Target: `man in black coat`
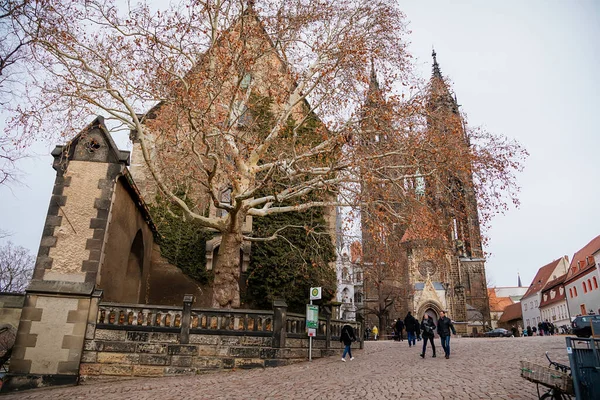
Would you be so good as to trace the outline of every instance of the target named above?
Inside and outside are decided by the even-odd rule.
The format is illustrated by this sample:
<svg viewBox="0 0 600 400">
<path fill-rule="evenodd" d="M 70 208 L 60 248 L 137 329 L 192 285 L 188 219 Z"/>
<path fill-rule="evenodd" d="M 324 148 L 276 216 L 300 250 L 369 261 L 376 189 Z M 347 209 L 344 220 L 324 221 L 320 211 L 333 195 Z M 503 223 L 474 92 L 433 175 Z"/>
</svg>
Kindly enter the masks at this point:
<svg viewBox="0 0 600 400">
<path fill-rule="evenodd" d="M 396 321 L 395 328 L 397 333 L 397 337 L 399 341 L 403 341 L 404 340 L 403 337 L 404 323 L 400 318 Z"/>
<path fill-rule="evenodd" d="M 356 341 L 356 338 L 354 330 L 349 324 L 345 324 L 342 328 L 340 335 L 340 342 L 343 342 L 345 347 L 343 353 L 341 361 L 346 362 L 345 356 L 349 355 L 351 362 L 354 358 L 351 352 L 351 348 L 352 342 Z"/>
<path fill-rule="evenodd" d="M 456 332 L 452 322 L 446 315 L 445 311 L 441 311 L 439 320 L 438 318 L 437 332 L 440 336 L 442 348 L 444 349 L 446 359 L 449 359 L 450 351 L 450 338 L 451 332 L 456 336 Z"/>
<path fill-rule="evenodd" d="M 416 339 L 419 322 L 412 316 L 410 310 L 404 320 L 404 325 L 406 329 L 407 333 L 408 340 L 409 346 L 416 345 Z"/>
</svg>

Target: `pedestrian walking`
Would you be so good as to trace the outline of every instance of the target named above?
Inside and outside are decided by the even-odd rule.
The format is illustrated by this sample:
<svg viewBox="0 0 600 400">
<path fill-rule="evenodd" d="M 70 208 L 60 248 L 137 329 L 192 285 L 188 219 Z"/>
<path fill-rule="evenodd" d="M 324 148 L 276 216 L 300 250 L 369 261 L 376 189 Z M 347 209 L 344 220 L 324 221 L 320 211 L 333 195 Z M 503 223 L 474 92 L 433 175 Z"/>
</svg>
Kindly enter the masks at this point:
<svg viewBox="0 0 600 400">
<path fill-rule="evenodd" d="M 379 331 L 376 325 L 372 328 L 372 333 L 374 337 L 374 340 L 377 340 L 378 339 L 378 335 Z"/>
<path fill-rule="evenodd" d="M 527 336 L 529 336 L 529 337 L 533 336 L 533 331 L 531 327 L 532 326 L 527 326 L 526 330 L 527 332 Z"/>
<path fill-rule="evenodd" d="M 438 321 L 437 331 L 439 336 L 440 336 L 442 348 L 444 349 L 446 359 L 449 359 L 450 353 L 450 337 L 451 333 L 456 335 L 456 331 L 452 322 L 446 315 L 445 311 L 440 311 L 440 318 Z M 434 353 L 435 355 L 435 348 Z"/>
<path fill-rule="evenodd" d="M 354 358 L 351 352 L 351 348 L 352 342 L 356 341 L 356 338 L 353 327 L 346 323 L 342 328 L 340 336 L 340 342 L 343 342 L 345 347 L 343 353 L 341 360 L 346 363 L 345 355 L 349 355 L 351 362 Z"/>
<path fill-rule="evenodd" d="M 397 334 L 397 338 L 399 341 L 403 341 L 404 339 L 403 334 L 404 326 L 404 322 L 399 318 L 396 322 L 395 327 Z"/>
<path fill-rule="evenodd" d="M 431 347 L 433 351 L 432 357 L 435 358 L 436 354 L 435 345 L 433 340 L 436 327 L 431 316 L 425 314 L 422 321 L 420 326 L 422 333 L 423 342 L 423 346 L 422 353 L 419 355 L 423 358 L 425 358 L 427 343 L 429 340 L 431 343 Z"/>
<path fill-rule="evenodd" d="M 517 337 L 518 333 L 518 331 L 516 327 L 514 326 L 516 325 L 512 325 L 511 330 L 512 335 L 513 337 Z"/>
<path fill-rule="evenodd" d="M 518 331 L 519 337 L 523 336 L 523 333 L 524 331 L 521 325 L 519 323 L 518 327 Z"/>
<path fill-rule="evenodd" d="M 412 345 L 416 345 L 416 339 L 418 327 L 419 324 L 416 318 L 412 315 L 410 310 L 404 320 L 404 325 L 406 330 L 409 347 L 412 347 Z"/>
</svg>

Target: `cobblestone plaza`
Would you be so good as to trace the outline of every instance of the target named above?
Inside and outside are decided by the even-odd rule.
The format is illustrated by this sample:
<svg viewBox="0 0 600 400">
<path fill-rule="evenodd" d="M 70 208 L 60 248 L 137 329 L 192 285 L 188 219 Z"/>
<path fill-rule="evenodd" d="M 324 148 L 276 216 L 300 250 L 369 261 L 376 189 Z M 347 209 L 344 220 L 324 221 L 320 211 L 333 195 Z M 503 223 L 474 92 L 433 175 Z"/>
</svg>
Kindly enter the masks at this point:
<svg viewBox="0 0 600 400">
<path fill-rule="evenodd" d="M 87 400 L 138 399 L 152 399 L 168 400 L 183 399 L 446 399 L 537 399 L 535 385 L 521 378 L 519 360 L 526 360 L 546 364 L 544 353 L 548 350 L 552 359 L 568 364 L 564 336 L 546 337 L 502 338 L 451 338 L 451 359 L 445 359 L 437 339 L 438 357 L 432 359 L 430 348 L 425 359 L 419 357 L 422 342 L 418 342 L 416 347 L 409 348 L 407 342 L 380 341 L 366 343 L 364 350 L 354 350 L 354 361 L 341 362 L 338 356 L 276 368 L 228 371 L 192 376 L 177 376 L 166 378 L 142 378 L 97 382 L 71 387 L 41 389 L 2 396 L 5 400 L 52 400 L 83 399 Z"/>
</svg>

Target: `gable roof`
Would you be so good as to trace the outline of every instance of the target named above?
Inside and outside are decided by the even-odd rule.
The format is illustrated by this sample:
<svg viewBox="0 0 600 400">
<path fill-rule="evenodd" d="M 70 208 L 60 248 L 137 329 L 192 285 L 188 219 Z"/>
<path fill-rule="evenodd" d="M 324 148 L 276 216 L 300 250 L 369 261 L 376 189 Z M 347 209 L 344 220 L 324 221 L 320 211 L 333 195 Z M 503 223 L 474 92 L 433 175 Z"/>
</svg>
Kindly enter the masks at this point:
<svg viewBox="0 0 600 400">
<path fill-rule="evenodd" d="M 548 282 L 542 291 L 542 295 L 539 307 L 543 307 L 565 300 L 566 296 L 566 293 L 564 289 L 564 284 L 567 274 L 564 274 L 553 280 Z M 552 297 L 552 292 L 554 293 L 554 297 Z"/>
<path fill-rule="evenodd" d="M 508 322 L 519 319 L 522 319 L 522 313 L 521 304 L 519 303 L 515 303 L 506 307 L 501 317 L 500 317 L 498 322 L 500 323 L 504 322 Z"/>
<path fill-rule="evenodd" d="M 495 288 L 488 288 L 488 294 L 490 309 L 491 312 L 500 312 L 504 311 L 506 307 L 514 303 L 510 297 L 497 297 L 495 292 Z"/>
<path fill-rule="evenodd" d="M 595 268 L 596 265 L 592 255 L 600 249 L 600 235 L 599 235 L 593 239 L 585 246 L 574 254 L 566 278 L 565 283 L 569 282 L 584 274 L 591 269 Z M 584 265 L 580 268 L 580 261 Z"/>
<path fill-rule="evenodd" d="M 530 286 L 526 293 L 522 296 L 524 298 L 539 292 L 542 290 L 550 278 L 553 272 L 562 259 L 563 258 L 559 258 L 544 266 L 539 269 Z"/>
</svg>

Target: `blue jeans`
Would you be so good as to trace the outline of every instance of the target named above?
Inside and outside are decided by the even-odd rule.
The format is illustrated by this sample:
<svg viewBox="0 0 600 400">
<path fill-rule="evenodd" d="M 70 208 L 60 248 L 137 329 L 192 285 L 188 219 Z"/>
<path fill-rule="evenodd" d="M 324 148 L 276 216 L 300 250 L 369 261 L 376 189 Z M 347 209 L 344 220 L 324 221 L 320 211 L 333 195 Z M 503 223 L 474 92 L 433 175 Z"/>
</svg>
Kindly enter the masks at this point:
<svg viewBox="0 0 600 400">
<path fill-rule="evenodd" d="M 446 336 L 440 336 L 442 348 L 443 348 L 446 356 L 449 356 L 450 354 L 450 335 Z"/>
<path fill-rule="evenodd" d="M 409 346 L 414 345 L 416 345 L 416 336 L 414 332 L 408 331 L 407 332 Z"/>
<path fill-rule="evenodd" d="M 351 345 L 346 345 L 343 353 L 342 358 L 345 358 L 347 354 L 348 355 L 352 358 L 351 349 Z"/>
</svg>

